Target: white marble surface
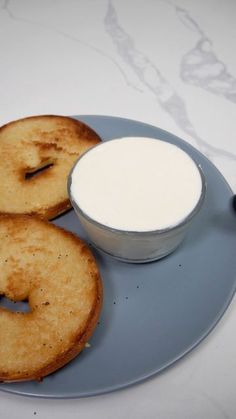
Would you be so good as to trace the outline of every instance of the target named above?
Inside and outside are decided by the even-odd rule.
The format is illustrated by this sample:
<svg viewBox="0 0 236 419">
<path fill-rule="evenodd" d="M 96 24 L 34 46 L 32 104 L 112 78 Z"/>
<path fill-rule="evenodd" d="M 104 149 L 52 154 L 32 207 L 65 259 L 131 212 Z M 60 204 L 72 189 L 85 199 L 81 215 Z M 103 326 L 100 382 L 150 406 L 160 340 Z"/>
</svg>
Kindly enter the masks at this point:
<svg viewBox="0 0 236 419">
<path fill-rule="evenodd" d="M 66 114 L 99 114 L 120 116 L 139 120 L 159 126 L 183 138 L 202 151 L 222 172 L 236 193 L 236 57 L 235 53 L 236 27 L 235 23 L 236 9 L 235 0 L 208 0 L 204 1 L 186 0 L 40 0 L 0 0 L 0 124 L 23 116 L 43 113 Z M 236 418 L 235 390 L 236 386 L 236 305 L 235 298 L 223 319 L 213 332 L 195 351 L 164 373 L 140 385 L 111 394 L 86 399 L 62 401 L 26 398 L 0 393 L 0 417 L 6 419 L 39 417 L 44 418 L 114 418 L 207 419 Z"/>
</svg>

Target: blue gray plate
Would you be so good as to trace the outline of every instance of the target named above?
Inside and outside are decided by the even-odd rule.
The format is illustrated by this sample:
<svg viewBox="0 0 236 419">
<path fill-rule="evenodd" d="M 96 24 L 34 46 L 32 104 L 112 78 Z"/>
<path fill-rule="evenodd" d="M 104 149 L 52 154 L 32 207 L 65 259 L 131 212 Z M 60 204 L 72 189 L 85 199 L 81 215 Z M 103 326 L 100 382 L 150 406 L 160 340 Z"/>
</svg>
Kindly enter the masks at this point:
<svg viewBox="0 0 236 419">
<path fill-rule="evenodd" d="M 178 145 L 188 152 L 202 167 L 207 181 L 207 192 L 205 202 L 182 245 L 171 255 L 159 261 L 147 264 L 136 265 L 119 262 L 94 250 L 95 256 L 99 265 L 104 285 L 104 305 L 100 321 L 93 336 L 90 341 L 91 347 L 85 349 L 76 359 L 60 370 L 45 379 L 40 383 L 30 382 L 0 385 L 1 390 L 22 395 L 61 398 L 69 398 L 95 395 L 116 390 L 141 381 L 161 371 L 175 362 L 201 342 L 216 325 L 232 299 L 236 285 L 236 218 L 231 209 L 232 192 L 221 174 L 205 157 L 191 146 L 178 138 L 153 126 L 130 120 L 112 117 L 94 116 L 82 116 L 77 118 L 92 126 L 105 141 L 120 136 L 145 136 L 158 138 Z M 68 229 L 85 238 L 74 211 L 71 211 L 55 220 L 56 224 Z M 158 193 L 154 188 L 153 193 Z"/>
</svg>

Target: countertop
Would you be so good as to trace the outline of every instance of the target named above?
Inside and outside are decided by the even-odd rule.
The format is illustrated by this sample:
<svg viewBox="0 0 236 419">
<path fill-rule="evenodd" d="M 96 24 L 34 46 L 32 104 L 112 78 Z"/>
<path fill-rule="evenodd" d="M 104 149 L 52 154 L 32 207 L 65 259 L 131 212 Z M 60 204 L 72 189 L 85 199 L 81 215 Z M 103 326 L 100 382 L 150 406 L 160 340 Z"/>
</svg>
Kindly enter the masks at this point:
<svg viewBox="0 0 236 419">
<path fill-rule="evenodd" d="M 235 132 L 236 110 L 236 57 L 235 53 L 236 31 L 235 19 L 236 13 L 236 1 L 152 0 L 40 0 L 0 0 L 0 7 L 0 81 L 0 125 L 25 116 L 40 114 L 83 115 L 90 114 L 119 116 L 149 123 L 171 132 L 189 142 L 211 160 L 223 174 L 232 189 L 236 193 L 236 141 Z M 166 371 L 138 385 L 106 395 L 73 400 L 52 400 L 29 398 L 0 393 L 0 417 L 4 419 L 25 418 L 98 418 L 115 418 L 208 419 L 236 418 L 235 390 L 236 386 L 236 304 L 235 297 L 223 318 L 211 334 L 192 352 Z"/>
</svg>

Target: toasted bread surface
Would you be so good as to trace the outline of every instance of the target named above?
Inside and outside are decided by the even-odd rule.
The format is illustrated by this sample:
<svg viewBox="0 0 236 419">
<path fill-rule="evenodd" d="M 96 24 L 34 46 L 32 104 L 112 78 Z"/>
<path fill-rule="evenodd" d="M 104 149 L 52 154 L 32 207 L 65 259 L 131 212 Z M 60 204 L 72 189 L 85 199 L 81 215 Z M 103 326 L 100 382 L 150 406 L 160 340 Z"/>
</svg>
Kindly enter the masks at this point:
<svg viewBox="0 0 236 419">
<path fill-rule="evenodd" d="M 7 213 L 37 215 L 46 219 L 51 219 L 67 210 L 71 207 L 67 192 L 67 177 L 73 165 L 82 153 L 99 142 L 100 138 L 92 129 L 83 123 L 72 118 L 52 115 L 41 115 L 22 119 L 8 123 L 0 128 L 0 173 L 2 180 L 0 184 L 0 214 Z"/>
<path fill-rule="evenodd" d="M 102 285 L 98 270 L 93 256 L 85 243 L 72 234 L 36 217 L 20 215 L 6 215 L 0 217 L 0 239 L 1 243 L 0 252 L 0 295 L 4 295 L 14 301 L 28 300 L 30 312 L 13 312 L 0 307 L 0 381 L 7 381 L 38 380 L 66 364 L 82 350 L 92 333 L 97 323 L 102 303 Z"/>
</svg>

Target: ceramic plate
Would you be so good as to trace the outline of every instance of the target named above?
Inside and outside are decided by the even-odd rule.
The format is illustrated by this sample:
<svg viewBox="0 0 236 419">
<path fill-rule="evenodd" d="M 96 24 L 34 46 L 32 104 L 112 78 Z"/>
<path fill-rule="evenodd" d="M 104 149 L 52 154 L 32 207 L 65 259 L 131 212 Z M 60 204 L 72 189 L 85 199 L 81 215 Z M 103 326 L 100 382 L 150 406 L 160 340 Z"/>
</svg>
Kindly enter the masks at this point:
<svg viewBox="0 0 236 419">
<path fill-rule="evenodd" d="M 206 199 L 184 242 L 173 254 L 157 262 L 139 265 L 122 263 L 94 250 L 95 256 L 99 265 L 104 285 L 104 305 L 100 321 L 93 336 L 90 341 L 91 347 L 87 348 L 75 359 L 63 368 L 45 379 L 41 383 L 31 382 L 0 385 L 1 390 L 22 395 L 61 398 L 69 398 L 96 395 L 120 389 L 143 380 L 161 371 L 185 355 L 205 338 L 218 322 L 232 299 L 236 284 L 236 216 L 231 209 L 232 192 L 221 174 L 205 157 L 191 146 L 178 138 L 153 126 L 130 120 L 103 116 L 82 116 L 78 118 L 93 127 L 105 141 L 119 136 L 143 136 L 159 138 L 180 146 L 192 156 L 201 166 L 205 174 L 207 185 Z M 58 225 L 70 230 L 86 239 L 73 210 L 53 221 Z M 153 193 L 158 193 L 154 188 Z"/>
</svg>

